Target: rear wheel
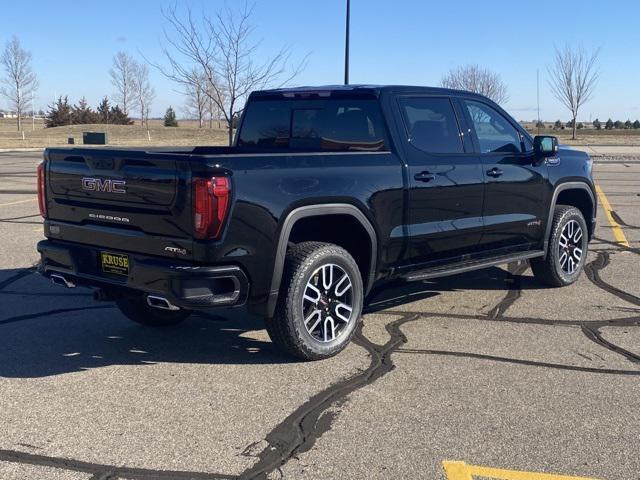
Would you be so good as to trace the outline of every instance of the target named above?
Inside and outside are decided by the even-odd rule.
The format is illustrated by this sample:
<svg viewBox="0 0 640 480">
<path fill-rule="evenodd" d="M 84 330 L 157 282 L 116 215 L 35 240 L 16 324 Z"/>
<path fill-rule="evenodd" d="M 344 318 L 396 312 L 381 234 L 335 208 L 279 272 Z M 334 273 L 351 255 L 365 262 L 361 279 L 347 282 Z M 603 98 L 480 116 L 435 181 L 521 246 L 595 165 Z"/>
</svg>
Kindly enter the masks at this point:
<svg viewBox="0 0 640 480">
<path fill-rule="evenodd" d="M 586 259 L 588 246 L 588 232 L 586 223 L 581 212 L 575 207 L 559 205 L 555 209 L 546 257 L 533 259 L 530 262 L 535 278 L 549 286 L 560 287 L 574 283 L 579 277 Z"/>
<path fill-rule="evenodd" d="M 280 294 L 274 317 L 266 321 L 267 329 L 272 341 L 282 349 L 299 358 L 306 360 L 316 360 L 330 357 L 338 353 L 348 345 L 360 320 L 363 301 L 363 288 L 361 275 L 356 262 L 348 252 L 337 245 L 317 242 L 303 242 L 293 247 L 288 251 Z"/>
<path fill-rule="evenodd" d="M 175 325 L 183 321 L 191 315 L 192 311 L 183 309 L 175 311 L 161 309 L 149 306 L 146 301 L 146 297 L 141 295 L 123 297 L 116 300 L 116 304 L 119 309 L 126 317 L 135 322 L 143 325 L 152 326 L 168 326 Z"/>
</svg>

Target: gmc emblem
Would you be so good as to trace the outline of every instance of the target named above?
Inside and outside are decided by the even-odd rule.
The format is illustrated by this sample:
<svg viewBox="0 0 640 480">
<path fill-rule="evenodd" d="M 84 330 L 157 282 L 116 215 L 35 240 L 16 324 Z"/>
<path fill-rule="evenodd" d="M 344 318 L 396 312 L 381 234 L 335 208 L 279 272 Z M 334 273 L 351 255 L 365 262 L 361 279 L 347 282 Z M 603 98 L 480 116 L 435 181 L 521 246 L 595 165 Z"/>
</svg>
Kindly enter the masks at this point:
<svg viewBox="0 0 640 480">
<path fill-rule="evenodd" d="M 127 182 L 123 180 L 102 179 L 96 178 L 84 177 L 82 180 L 82 189 L 88 191 L 92 191 L 123 194 L 127 192 L 124 188 Z"/>
</svg>

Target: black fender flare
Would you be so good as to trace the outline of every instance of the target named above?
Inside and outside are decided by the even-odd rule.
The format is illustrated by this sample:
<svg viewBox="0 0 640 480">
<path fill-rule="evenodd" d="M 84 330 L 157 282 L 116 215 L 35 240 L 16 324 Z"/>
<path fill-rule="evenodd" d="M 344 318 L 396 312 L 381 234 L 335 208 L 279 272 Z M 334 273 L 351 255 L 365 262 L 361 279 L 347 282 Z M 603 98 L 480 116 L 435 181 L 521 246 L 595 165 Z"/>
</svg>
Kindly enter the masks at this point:
<svg viewBox="0 0 640 480">
<path fill-rule="evenodd" d="M 545 258 L 548 250 L 549 237 L 552 225 L 553 214 L 557 201 L 558 196 L 562 191 L 576 189 L 581 189 L 587 192 L 591 201 L 593 216 L 596 212 L 596 203 L 593 191 L 589 184 L 587 182 L 579 181 L 571 181 L 562 183 L 556 186 L 553 192 L 552 199 L 550 203 L 549 211 L 547 219 L 547 223 L 545 231 L 544 246 Z M 584 219 L 588 222 L 592 222 L 594 219 Z"/>
<path fill-rule="evenodd" d="M 290 234 L 296 222 L 302 218 L 331 215 L 348 215 L 356 219 L 363 227 L 369 236 L 371 243 L 371 256 L 368 275 L 365 277 L 364 290 L 365 295 L 369 292 L 374 282 L 377 262 L 378 245 L 376 232 L 372 224 L 360 209 L 353 205 L 344 203 L 333 203 L 303 206 L 291 211 L 284 220 L 279 235 L 273 272 L 268 301 L 267 312 L 269 317 L 273 317 L 279 292 Z"/>
</svg>

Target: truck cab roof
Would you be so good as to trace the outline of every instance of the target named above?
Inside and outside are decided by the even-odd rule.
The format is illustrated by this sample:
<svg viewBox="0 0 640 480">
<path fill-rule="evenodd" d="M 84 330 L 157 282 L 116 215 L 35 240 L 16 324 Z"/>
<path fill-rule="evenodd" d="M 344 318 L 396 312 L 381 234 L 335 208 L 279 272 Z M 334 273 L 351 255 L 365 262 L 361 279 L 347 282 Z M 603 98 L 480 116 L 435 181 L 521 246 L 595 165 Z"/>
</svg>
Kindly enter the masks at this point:
<svg viewBox="0 0 640 480">
<path fill-rule="evenodd" d="M 360 84 L 351 84 L 349 85 L 336 85 L 306 86 L 272 89 L 256 91 L 251 94 L 251 99 L 262 98 L 288 98 L 325 97 L 348 96 L 377 97 L 384 93 L 409 94 L 438 95 L 458 96 L 462 95 L 470 97 L 487 98 L 482 95 L 463 90 L 459 90 L 437 87 L 414 86 L 408 85 L 382 85 Z"/>
</svg>

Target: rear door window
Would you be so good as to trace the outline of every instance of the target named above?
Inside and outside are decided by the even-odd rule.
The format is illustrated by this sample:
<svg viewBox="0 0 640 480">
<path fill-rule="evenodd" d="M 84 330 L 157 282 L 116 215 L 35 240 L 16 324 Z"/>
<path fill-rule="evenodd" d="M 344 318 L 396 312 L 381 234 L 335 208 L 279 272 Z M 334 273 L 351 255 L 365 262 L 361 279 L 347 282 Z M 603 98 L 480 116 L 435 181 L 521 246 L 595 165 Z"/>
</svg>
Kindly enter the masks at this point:
<svg viewBox="0 0 640 480">
<path fill-rule="evenodd" d="M 415 147 L 425 152 L 437 154 L 451 154 L 464 152 L 461 134 L 451 101 L 447 98 L 425 97 L 403 98 L 401 102 L 410 143 Z"/>
</svg>

